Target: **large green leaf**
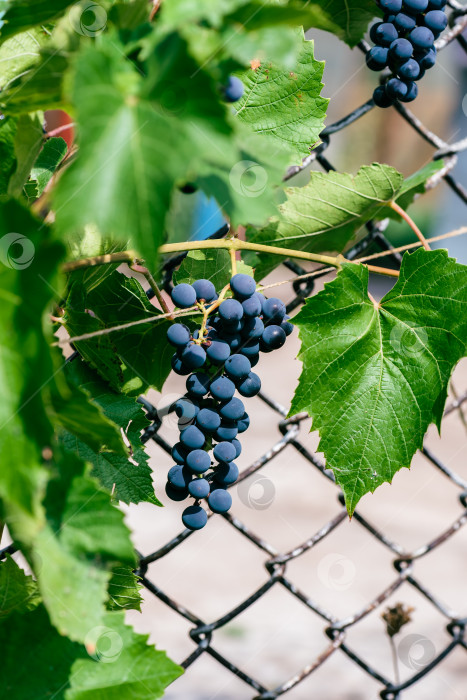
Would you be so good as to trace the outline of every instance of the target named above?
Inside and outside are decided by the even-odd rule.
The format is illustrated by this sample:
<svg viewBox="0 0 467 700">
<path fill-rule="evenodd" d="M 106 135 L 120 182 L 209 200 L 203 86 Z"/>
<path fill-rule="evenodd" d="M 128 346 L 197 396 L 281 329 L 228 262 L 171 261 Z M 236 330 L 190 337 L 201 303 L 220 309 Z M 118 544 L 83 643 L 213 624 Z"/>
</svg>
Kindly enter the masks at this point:
<svg viewBox="0 0 467 700">
<path fill-rule="evenodd" d="M 323 85 L 321 81 L 325 64 L 314 59 L 314 45 L 312 41 L 306 41 L 302 33 L 300 56 L 293 71 L 284 71 L 268 63 L 255 68 L 251 68 L 240 75 L 245 85 L 245 92 L 242 100 L 237 103 L 237 117 L 256 132 L 267 135 L 287 146 L 298 162 L 310 152 L 310 148 L 319 140 L 319 134 L 323 128 L 328 100 L 320 96 Z"/>
<path fill-rule="evenodd" d="M 25 114 L 20 116 L 17 122 L 17 129 L 15 139 L 15 147 L 16 167 L 10 179 L 8 190 L 10 196 L 18 197 L 21 193 L 24 185 L 28 179 L 35 161 L 43 145 L 43 133 L 41 120 L 37 114 Z"/>
<path fill-rule="evenodd" d="M 5 90 L 11 81 L 23 74 L 23 72 L 39 60 L 41 48 L 47 40 L 47 33 L 40 28 L 35 28 L 28 31 L 18 34 L 0 45 L 0 87 L 2 91 Z"/>
<path fill-rule="evenodd" d="M 0 0 L 0 42 L 28 29 L 48 22 L 56 18 L 66 10 L 73 3 L 69 0 Z"/>
<path fill-rule="evenodd" d="M 154 493 L 151 468 L 148 463 L 148 456 L 141 442 L 140 435 L 149 423 L 143 408 L 135 399 L 110 391 L 106 384 L 90 369 L 82 362 L 76 360 L 68 366 L 68 374 L 74 383 L 80 385 L 92 398 L 108 418 L 122 429 L 131 446 L 131 459 L 114 453 L 93 451 L 85 442 L 69 434 L 62 437 L 65 448 L 74 452 L 82 459 L 93 464 L 93 473 L 106 488 L 113 493 L 116 498 L 129 504 L 146 501 L 157 505 L 161 505 Z"/>
<path fill-rule="evenodd" d="M 32 167 L 30 180 L 27 187 L 33 186 L 33 199 L 41 195 L 56 170 L 64 158 L 67 152 L 67 145 L 64 139 L 60 137 L 54 137 L 47 140 Z"/>
<path fill-rule="evenodd" d="M 36 583 L 31 576 L 27 576 L 24 571 L 20 568 L 12 558 L 8 555 L 4 561 L 0 562 L 0 621 L 9 615 L 14 612 L 24 613 L 35 609 L 40 602 L 40 598 Z"/>
<path fill-rule="evenodd" d="M 66 700 L 124 700 L 153 700 L 162 696 L 166 687 L 183 673 L 182 669 L 170 660 L 165 653 L 147 644 L 148 635 L 136 634 L 133 629 L 125 625 L 123 612 L 108 612 L 104 620 L 104 627 L 100 630 L 96 630 L 95 638 L 87 639 L 87 650 L 98 662 L 91 659 L 78 659 L 73 666 L 70 687 L 65 694 Z"/>
<path fill-rule="evenodd" d="M 141 592 L 142 584 L 139 583 L 139 578 L 128 565 L 124 567 L 117 567 L 113 570 L 108 589 L 109 595 L 109 600 L 106 607 L 110 610 L 136 610 L 141 612 L 142 597 Z"/>
<path fill-rule="evenodd" d="M 265 227 L 259 230 L 250 228 L 247 232 L 247 240 L 254 243 L 268 244 L 316 253 L 340 253 L 366 235 L 366 231 L 361 229 L 367 221 L 374 217 L 384 218 L 388 214 L 385 204 L 395 198 L 403 184 L 403 176 L 390 166 L 377 164 L 363 166 L 355 176 L 334 172 L 324 173 L 312 172 L 309 183 L 303 187 L 287 188 L 287 202 L 280 206 L 280 216 L 275 218 Z M 270 271 L 280 263 L 282 259 L 275 256 L 253 254 L 244 255 L 246 261 L 256 269 L 257 279 L 261 279 Z"/>
<path fill-rule="evenodd" d="M 421 446 L 426 430 L 432 421 L 440 426 L 449 380 L 454 367 L 466 350 L 467 324 L 467 267 L 456 263 L 444 250 L 430 251 L 421 250 L 404 256 L 399 279 L 393 289 L 378 304 L 367 296 L 368 270 L 364 266 L 346 263 L 336 279 L 325 286 L 324 290 L 308 301 L 294 321 L 299 328 L 303 369 L 292 404 L 291 413 L 306 411 L 313 417 L 313 429 L 320 431 L 320 448 L 343 490 L 348 510 L 352 514 L 360 498 L 384 482 L 390 482 L 397 471 L 410 466 L 413 455 Z"/>
</svg>

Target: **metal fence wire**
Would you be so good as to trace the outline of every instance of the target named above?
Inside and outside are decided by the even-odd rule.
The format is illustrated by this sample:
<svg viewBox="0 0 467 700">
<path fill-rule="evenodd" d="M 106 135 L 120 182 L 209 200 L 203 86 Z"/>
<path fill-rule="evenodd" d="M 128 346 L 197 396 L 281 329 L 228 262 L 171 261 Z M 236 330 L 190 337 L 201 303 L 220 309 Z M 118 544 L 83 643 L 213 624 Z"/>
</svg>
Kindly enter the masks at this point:
<svg viewBox="0 0 467 700">
<path fill-rule="evenodd" d="M 291 562 L 307 553 L 340 527 L 348 518 L 341 493 L 336 490 L 339 505 L 333 518 L 324 524 L 305 541 L 285 552 L 278 552 L 275 547 L 244 524 L 233 514 L 228 513 L 221 516 L 236 532 L 240 540 L 244 538 L 265 554 L 266 582 L 235 607 L 215 620 L 204 620 L 181 604 L 158 586 L 152 576 L 157 575 L 157 567 L 148 567 L 161 560 L 198 533 L 185 530 L 154 552 L 141 554 L 137 571 L 146 589 L 192 625 L 189 634 L 195 649 L 181 664 L 187 670 L 206 653 L 251 688 L 251 697 L 255 700 L 270 700 L 286 695 L 326 662 L 334 654 L 344 654 L 361 669 L 363 680 L 366 674 L 381 684 L 380 697 L 386 700 L 397 700 L 406 696 L 404 692 L 432 672 L 457 648 L 467 649 L 466 629 L 467 617 L 454 611 L 437 597 L 417 576 L 417 561 L 444 545 L 467 521 L 467 481 L 448 467 L 425 446 L 422 453 L 426 463 L 450 480 L 463 511 L 454 523 L 432 540 L 412 551 L 406 550 L 356 511 L 353 519 L 390 553 L 394 569 L 394 576 L 377 596 L 350 616 L 340 619 L 327 611 L 296 586 L 289 576 L 288 567 Z M 310 614 L 322 619 L 323 644 L 322 651 L 292 677 L 270 690 L 216 649 L 216 632 L 267 595 L 275 587 L 281 587 L 298 600 Z M 375 610 L 383 610 L 388 600 L 404 584 L 408 584 L 418 591 L 442 616 L 450 640 L 440 652 L 407 680 L 398 684 L 385 677 L 347 643 L 348 631 Z M 269 395 L 261 392 L 259 397 L 277 416 L 277 425 L 282 437 L 240 474 L 236 486 L 258 472 L 283 451 L 297 451 L 322 478 L 334 482 L 333 476 L 320 459 L 300 441 L 301 423 L 309 417 L 302 413 L 287 419 L 287 411 Z M 467 204 L 467 189 L 451 175 L 459 154 L 467 149 L 467 137 L 451 145 L 432 132 L 402 104 L 397 103 L 394 107 L 419 136 L 433 147 L 433 160 L 444 158 L 446 165 L 431 178 L 427 187 L 436 187 L 442 180 Z M 289 179 L 316 160 L 325 171 L 335 170 L 325 155 L 333 136 L 375 108 L 371 99 L 366 103 L 323 131 L 320 145 L 298 166 L 290 169 L 285 178 Z M 356 259 L 369 253 L 388 251 L 392 266 L 399 267 L 401 259 L 384 236 L 385 222 L 368 222 L 368 237 L 347 253 L 348 259 Z M 467 54 L 467 41 L 461 33 L 467 28 L 467 8 L 453 0 L 449 0 L 450 15 L 449 30 L 435 43 L 439 52 L 455 40 Z M 151 423 L 142 436 L 142 442 L 152 441 L 169 455 L 172 447 L 159 433 L 162 423 L 161 411 L 144 397 L 139 398 Z M 293 295 L 288 304 L 288 313 L 298 308 L 313 293 L 315 277 L 292 282 Z M 166 260 L 164 286 L 170 292 L 172 274 L 183 258 L 182 254 Z M 457 411 L 467 399 L 466 392 L 448 406 L 444 415 Z M 294 262 L 286 261 L 285 265 L 298 276 L 309 272 Z M 229 231 L 226 225 L 212 237 L 223 237 Z M 364 55 L 370 48 L 363 40 L 358 46 Z M 15 551 L 11 545 L 0 552 L 0 556 Z"/>
</svg>

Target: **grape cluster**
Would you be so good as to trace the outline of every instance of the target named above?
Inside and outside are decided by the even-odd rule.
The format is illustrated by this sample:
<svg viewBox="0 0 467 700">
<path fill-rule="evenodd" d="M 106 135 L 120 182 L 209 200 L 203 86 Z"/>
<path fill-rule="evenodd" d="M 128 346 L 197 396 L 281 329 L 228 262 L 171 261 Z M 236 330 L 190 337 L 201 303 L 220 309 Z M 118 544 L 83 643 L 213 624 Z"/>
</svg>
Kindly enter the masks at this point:
<svg viewBox="0 0 467 700">
<path fill-rule="evenodd" d="M 179 502 L 191 496 L 196 502 L 183 510 L 182 521 L 187 529 L 198 530 L 206 524 L 208 515 L 200 503 L 204 498 L 212 512 L 225 514 L 229 509 L 233 500 L 226 488 L 237 480 L 239 472 L 234 460 L 240 455 L 242 448 L 237 436 L 248 429 L 249 419 L 242 400 L 235 396 L 235 392 L 246 398 L 255 396 L 261 389 L 261 380 L 251 369 L 258 363 L 260 351 L 270 352 L 283 346 L 293 327 L 288 321 L 284 304 L 278 298 L 268 298 L 257 292 L 255 280 L 247 274 L 236 274 L 231 278 L 229 287 L 219 297 L 212 282 L 201 278 L 192 284 L 181 283 L 174 287 L 171 299 L 180 310 L 197 306 L 203 314 L 203 324 L 192 333 L 186 325 L 176 322 L 169 327 L 167 334 L 168 342 L 176 348 L 172 360 L 172 368 L 178 375 L 186 375 L 186 394 L 174 403 L 174 409 L 178 417 L 180 440 L 173 448 L 172 456 L 176 464 L 169 470 L 166 491 L 169 498 Z M 232 297 L 224 298 L 229 289 Z"/>
<path fill-rule="evenodd" d="M 376 88 L 373 95 L 376 105 L 380 107 L 389 107 L 397 100 L 408 102 L 414 101 L 418 94 L 417 81 L 423 78 L 426 71 L 435 65 L 437 53 L 434 44 L 435 40 L 447 26 L 448 21 L 445 11 L 447 0 L 376 0 L 385 13 L 384 20 L 373 25 L 370 31 L 370 38 L 376 45 L 366 54 L 366 63 L 371 70 L 380 71 L 388 66 L 393 75 L 382 85 Z"/>
</svg>

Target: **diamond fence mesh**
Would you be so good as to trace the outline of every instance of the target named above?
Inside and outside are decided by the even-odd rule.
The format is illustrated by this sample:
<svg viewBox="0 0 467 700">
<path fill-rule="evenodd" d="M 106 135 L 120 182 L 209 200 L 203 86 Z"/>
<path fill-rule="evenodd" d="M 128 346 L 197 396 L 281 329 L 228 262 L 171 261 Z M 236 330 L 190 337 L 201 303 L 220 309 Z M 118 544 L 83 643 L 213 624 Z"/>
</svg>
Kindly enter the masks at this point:
<svg viewBox="0 0 467 700">
<path fill-rule="evenodd" d="M 141 554 L 137 572 L 147 590 L 189 623 L 193 651 L 180 664 L 188 671 L 204 655 L 208 655 L 245 684 L 246 693 L 240 697 L 267 700 L 285 696 L 321 667 L 334 655 L 345 655 L 361 670 L 362 686 L 370 676 L 379 684 L 379 696 L 386 700 L 398 700 L 406 696 L 405 692 L 435 670 L 457 648 L 467 652 L 466 624 L 467 612 L 455 611 L 434 592 L 418 573 L 417 566 L 422 558 L 444 546 L 467 522 L 467 480 L 450 468 L 426 446 L 421 453 L 427 465 L 444 476 L 452 486 L 452 510 L 460 506 L 461 512 L 451 525 L 412 552 L 394 540 L 371 521 L 356 511 L 353 520 L 388 552 L 395 571 L 381 591 L 351 614 L 342 618 L 326 610 L 295 583 L 289 571 L 291 563 L 304 555 L 340 529 L 348 518 L 339 489 L 335 486 L 338 503 L 335 513 L 306 539 L 287 551 L 281 551 L 235 516 L 235 505 L 231 514 L 209 516 L 224 519 L 237 535 L 239 549 L 244 541 L 249 541 L 264 557 L 265 581 L 239 604 L 213 620 L 206 620 L 174 599 L 170 591 L 162 590 L 157 584 L 157 563 L 200 533 L 184 530 L 155 551 Z M 310 657 L 307 664 L 275 688 L 266 688 L 258 679 L 247 673 L 217 648 L 216 633 L 279 586 L 301 603 L 306 614 L 317 617 L 322 628 L 322 647 L 320 652 Z M 412 587 L 441 615 L 441 623 L 450 638 L 444 647 L 419 664 L 412 664 L 413 674 L 401 683 L 385 676 L 348 641 L 349 631 L 375 611 L 383 612 L 393 594 L 406 584 Z M 277 423 L 270 429 L 277 427 L 282 436 L 241 473 L 235 488 L 257 474 L 281 453 L 286 453 L 288 462 L 293 463 L 293 455 L 298 453 L 323 480 L 334 483 L 333 476 L 319 457 L 301 441 L 301 425 L 309 417 L 302 413 L 287 419 L 287 410 L 272 397 L 273 387 L 268 387 L 270 392 L 260 394 L 259 399 L 276 415 Z M 431 131 L 405 106 L 399 103 L 394 107 L 419 136 L 433 147 L 433 160 L 443 158 L 446 165 L 429 180 L 428 189 L 444 181 L 463 202 L 467 204 L 467 190 L 452 175 L 459 154 L 467 149 L 467 138 L 450 144 Z M 305 160 L 301 166 L 292 168 L 284 179 L 289 179 L 315 161 L 326 171 L 335 169 L 325 155 L 333 137 L 375 108 L 372 99 L 323 131 L 320 144 Z M 398 267 L 401 259 L 384 235 L 385 223 L 368 222 L 368 236 L 345 255 L 351 260 L 368 255 L 383 256 L 392 267 Z M 316 278 L 330 274 L 328 269 L 307 278 L 309 271 L 288 260 L 285 265 L 294 276 L 306 278 L 292 280 L 288 314 L 300 307 L 313 292 Z M 151 422 L 142 437 L 144 443 L 153 442 L 157 448 L 170 455 L 172 446 L 160 433 L 164 418 L 170 411 L 170 404 L 162 410 L 143 397 L 139 398 Z M 438 50 L 442 50 L 455 41 L 467 54 L 467 41 L 463 35 L 467 22 L 467 7 L 450 0 L 450 28 L 436 43 Z M 172 272 L 184 258 L 183 253 L 165 262 L 165 289 L 170 292 Z M 467 399 L 467 392 L 457 397 L 446 407 L 445 416 L 461 410 Z M 204 697 L 216 697 L 215 688 L 207 688 Z M 222 237 L 229 231 L 226 225 L 213 236 Z M 0 551 L 1 556 L 15 551 L 12 545 Z M 363 54 L 370 49 L 364 41 L 358 45 Z M 342 680 L 336 680 L 336 697 L 340 697 L 339 686 Z M 314 692 L 320 692 L 319 686 L 307 685 Z M 382 624 L 381 635 L 386 634 Z"/>
</svg>

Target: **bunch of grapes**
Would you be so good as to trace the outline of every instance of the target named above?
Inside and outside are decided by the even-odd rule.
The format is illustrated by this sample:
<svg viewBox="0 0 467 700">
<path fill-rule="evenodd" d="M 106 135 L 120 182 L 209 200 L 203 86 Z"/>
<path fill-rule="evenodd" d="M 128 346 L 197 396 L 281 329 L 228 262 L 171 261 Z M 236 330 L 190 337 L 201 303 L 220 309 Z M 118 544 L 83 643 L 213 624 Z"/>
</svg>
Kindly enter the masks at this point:
<svg viewBox="0 0 467 700">
<path fill-rule="evenodd" d="M 436 64 L 436 49 L 434 45 L 435 40 L 446 27 L 448 22 L 445 9 L 448 0 L 376 0 L 385 13 L 384 21 L 374 24 L 370 31 L 370 38 L 376 45 L 366 55 L 367 66 L 373 71 L 380 71 L 387 67 L 392 71 L 392 75 L 386 83 L 376 88 L 373 96 L 377 107 L 389 107 L 397 100 L 408 102 L 414 101 L 418 94 L 418 87 L 416 81 L 422 79 L 426 71 Z"/>
<path fill-rule="evenodd" d="M 203 313 L 203 324 L 192 333 L 186 325 L 177 322 L 171 325 L 167 332 L 168 341 L 176 350 L 172 358 L 172 368 L 178 375 L 186 375 L 186 394 L 174 403 L 174 408 L 179 420 L 180 438 L 171 453 L 176 464 L 169 470 L 166 491 L 169 498 L 179 502 L 191 496 L 196 502 L 183 510 L 182 521 L 187 529 L 196 530 L 203 528 L 208 518 L 206 511 L 200 504 L 204 499 L 213 513 L 226 513 L 229 509 L 233 500 L 226 488 L 237 480 L 239 472 L 234 460 L 240 455 L 242 448 L 237 436 L 248 429 L 249 419 L 242 400 L 235 396 L 235 392 L 246 398 L 255 396 L 261 389 L 261 379 L 251 369 L 258 363 L 260 351 L 270 352 L 283 346 L 293 327 L 288 321 L 284 304 L 277 298 L 268 298 L 257 292 L 255 280 L 247 274 L 235 274 L 219 297 L 212 282 L 201 278 L 191 285 L 184 283 L 176 285 L 172 292 L 172 301 L 180 309 L 196 307 Z M 230 290 L 232 297 L 224 298 Z"/>
</svg>

